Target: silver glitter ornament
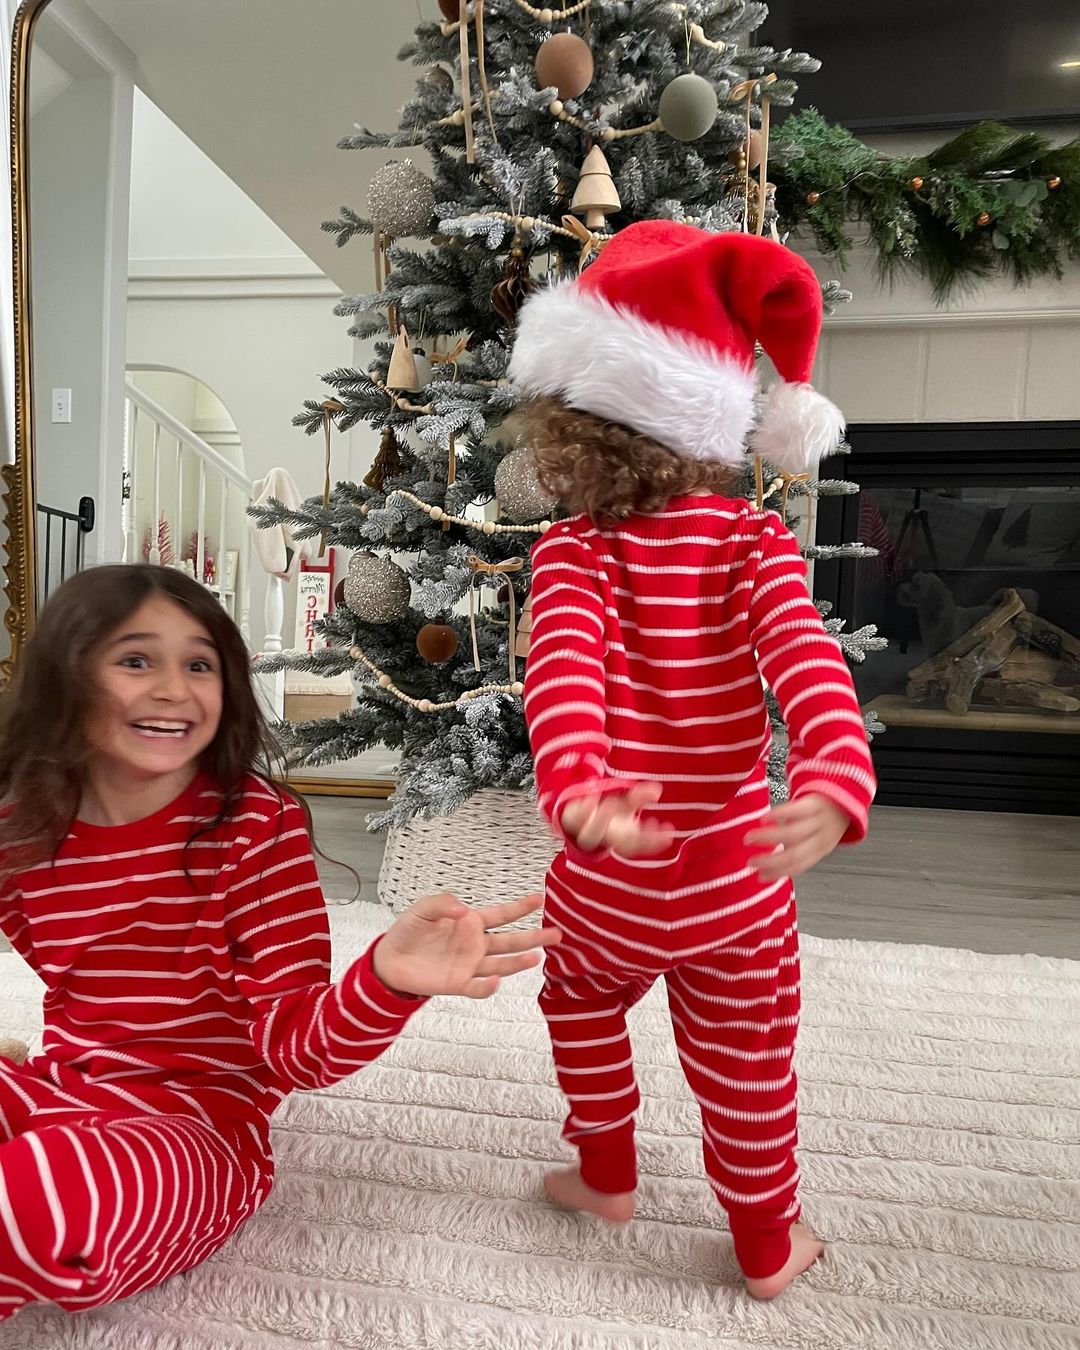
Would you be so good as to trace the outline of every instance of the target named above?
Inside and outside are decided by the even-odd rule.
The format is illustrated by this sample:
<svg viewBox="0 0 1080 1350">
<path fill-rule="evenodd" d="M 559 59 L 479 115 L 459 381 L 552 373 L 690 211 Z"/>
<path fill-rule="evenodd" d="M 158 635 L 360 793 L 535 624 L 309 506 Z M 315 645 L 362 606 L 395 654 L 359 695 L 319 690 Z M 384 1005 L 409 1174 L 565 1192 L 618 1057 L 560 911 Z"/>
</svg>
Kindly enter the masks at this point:
<svg viewBox="0 0 1080 1350">
<path fill-rule="evenodd" d="M 408 610 L 411 592 L 409 579 L 405 572 L 388 558 L 383 558 L 367 552 L 352 555 L 348 575 L 344 582 L 344 596 L 346 604 L 356 618 L 365 623 L 389 623 L 402 619 Z"/>
<path fill-rule="evenodd" d="M 432 181 L 415 167 L 410 160 L 391 162 L 377 170 L 371 180 L 368 193 L 368 210 L 374 226 L 386 236 L 397 238 L 421 233 L 429 229 L 435 208 L 434 187 Z"/>
<path fill-rule="evenodd" d="M 421 83 L 440 92 L 447 93 L 452 92 L 454 88 L 454 82 L 453 77 L 447 69 L 439 65 L 432 65 L 420 79 Z"/>
<path fill-rule="evenodd" d="M 534 459 L 530 449 L 523 447 L 510 452 L 499 464 L 495 474 L 495 491 L 502 512 L 518 523 L 532 522 L 547 516 L 554 504 L 554 499 L 539 483 Z"/>
</svg>

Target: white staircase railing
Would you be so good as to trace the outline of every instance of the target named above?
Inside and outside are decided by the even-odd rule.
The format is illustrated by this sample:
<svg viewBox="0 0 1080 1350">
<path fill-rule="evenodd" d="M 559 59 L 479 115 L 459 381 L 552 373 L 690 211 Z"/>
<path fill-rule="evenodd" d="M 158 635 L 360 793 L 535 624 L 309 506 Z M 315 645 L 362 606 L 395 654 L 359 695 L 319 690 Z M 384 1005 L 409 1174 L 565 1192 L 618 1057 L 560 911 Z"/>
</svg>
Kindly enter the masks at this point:
<svg viewBox="0 0 1080 1350">
<path fill-rule="evenodd" d="M 159 522 L 166 522 L 174 548 L 174 563 L 182 559 L 185 539 L 194 538 L 194 555 L 190 560 L 196 577 L 209 587 L 236 622 L 251 649 L 252 547 L 247 508 L 252 496 L 253 481 L 237 466 L 128 380 L 126 384 L 124 465 L 127 477 L 123 527 L 125 560 L 136 561 L 143 555 L 142 540 L 149 534 L 148 562 L 161 564 Z M 283 650 L 284 584 L 280 577 L 267 576 L 264 600 L 264 636 L 260 650 L 269 653 Z M 260 677 L 259 683 L 267 711 L 279 719 L 284 713 L 284 679 L 281 675 Z M 218 530 L 212 555 L 217 567 L 211 580 L 207 580 L 208 524 Z"/>
</svg>

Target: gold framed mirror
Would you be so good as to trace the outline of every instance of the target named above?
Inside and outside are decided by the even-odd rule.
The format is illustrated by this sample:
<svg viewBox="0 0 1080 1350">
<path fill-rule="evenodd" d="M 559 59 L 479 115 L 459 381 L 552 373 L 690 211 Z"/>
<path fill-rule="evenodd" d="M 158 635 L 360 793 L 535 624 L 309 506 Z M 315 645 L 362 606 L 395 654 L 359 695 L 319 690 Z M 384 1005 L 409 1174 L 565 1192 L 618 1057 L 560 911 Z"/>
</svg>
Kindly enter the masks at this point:
<svg viewBox="0 0 1080 1350">
<path fill-rule="evenodd" d="M 50 0 L 22 0 L 13 24 L 10 88 L 12 243 L 14 302 L 15 401 L 13 462 L 3 466 L 5 611 L 4 624 L 9 649 L 0 661 L 0 682 L 7 682 L 29 637 L 34 619 L 36 586 L 35 473 L 32 350 L 32 323 L 29 256 L 29 191 L 27 153 L 29 134 L 29 73 L 31 41 L 39 16 Z"/>
<path fill-rule="evenodd" d="M 340 157 L 336 144 L 361 119 L 378 125 L 411 91 L 411 76 L 391 58 L 415 27 L 416 11 L 393 0 L 358 7 L 353 0 L 294 1 L 150 0 L 21 0 L 13 23 L 10 89 L 15 363 L 14 456 L 3 472 L 4 641 L 0 645 L 0 686 L 9 679 L 33 630 L 36 608 L 71 565 L 172 555 L 217 591 L 256 652 L 293 647 L 295 589 L 271 596 L 272 583 L 247 552 L 246 502 L 275 465 L 289 468 L 305 496 L 322 489 L 322 456 L 290 421 L 305 399 L 322 395 L 321 372 L 363 361 L 333 305 L 340 295 L 370 289 L 370 253 L 340 249 L 320 225 L 346 201 L 364 202 L 367 176 L 395 154 Z M 386 796 L 393 787 L 384 753 L 367 762 L 298 772 L 295 782 L 310 793 Z M 69 299 L 80 263 L 98 265 L 90 247 L 105 251 L 91 322 L 75 314 Z M 353 435 L 335 444 L 335 477 L 362 478 L 378 448 Z M 168 193 L 152 172 L 166 144 L 178 171 L 192 175 L 187 201 Z M 353 76 L 356 54 L 374 44 L 387 53 L 359 88 Z M 212 219 L 225 223 L 219 243 L 184 245 Z M 228 357 L 261 370 L 260 390 L 226 369 Z M 92 156 L 73 144 L 96 118 L 103 137 Z M 276 331 L 279 351 L 248 354 L 255 337 Z M 89 352 L 95 369 L 75 371 L 75 356 Z M 160 223 L 159 239 L 147 240 L 147 221 Z M 279 174 L 266 146 L 284 154 Z M 186 398 L 192 417 L 176 412 Z"/>
</svg>

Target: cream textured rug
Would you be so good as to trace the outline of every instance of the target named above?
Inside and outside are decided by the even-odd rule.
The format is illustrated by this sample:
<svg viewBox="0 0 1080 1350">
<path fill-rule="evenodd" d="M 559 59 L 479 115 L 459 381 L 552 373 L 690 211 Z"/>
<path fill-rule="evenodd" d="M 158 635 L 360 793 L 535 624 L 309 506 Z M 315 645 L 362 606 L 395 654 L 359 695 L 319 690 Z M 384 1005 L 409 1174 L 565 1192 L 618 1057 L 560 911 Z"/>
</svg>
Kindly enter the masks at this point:
<svg viewBox="0 0 1080 1350">
<path fill-rule="evenodd" d="M 622 1231 L 552 1209 L 542 1200 L 541 1169 L 564 1153 L 557 1134 L 563 1106 L 553 1083 L 532 973 L 513 981 L 490 1003 L 443 1000 L 427 1009 L 380 1064 L 325 1093 L 292 1096 L 277 1118 L 278 1185 L 264 1210 L 204 1268 L 123 1305 L 69 1320 L 37 1307 L 0 1327 L 0 1346 L 31 1350 L 503 1350 L 1077 1350 L 1080 1337 L 1080 964 L 1036 958 L 989 957 L 953 950 L 805 939 L 806 1014 L 800 1052 L 807 1215 L 831 1244 L 826 1259 L 775 1305 L 755 1305 L 740 1291 L 721 1217 L 702 1179 L 695 1112 L 678 1072 L 660 989 L 635 1010 L 635 1041 L 644 1099 L 641 1140 L 645 1179 L 638 1220 Z M 31 1033 L 36 1023 L 36 984 L 12 954 L 0 956 L 0 1034 Z M 331 909 L 339 965 L 388 921 L 384 910 L 360 905 Z"/>
</svg>

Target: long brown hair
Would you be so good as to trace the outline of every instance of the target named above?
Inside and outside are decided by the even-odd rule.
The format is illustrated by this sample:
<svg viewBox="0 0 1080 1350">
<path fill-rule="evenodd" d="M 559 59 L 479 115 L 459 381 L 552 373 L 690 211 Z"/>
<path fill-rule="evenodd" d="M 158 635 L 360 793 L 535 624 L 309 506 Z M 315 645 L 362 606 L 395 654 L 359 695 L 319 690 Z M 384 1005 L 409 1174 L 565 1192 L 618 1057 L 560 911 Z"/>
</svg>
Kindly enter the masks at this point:
<svg viewBox="0 0 1080 1350">
<path fill-rule="evenodd" d="M 600 524 L 662 509 L 670 499 L 701 489 L 729 492 L 737 482 L 737 473 L 730 468 L 688 458 L 625 426 L 567 406 L 557 398 L 543 396 L 523 406 L 523 439 L 532 452 L 540 483 L 572 513 L 583 512 Z"/>
<path fill-rule="evenodd" d="M 178 570 L 147 565 L 111 565 L 92 568 L 65 581 L 45 604 L 11 686 L 0 699 L 0 827 L 0 877 L 54 855 L 79 810 L 90 752 L 85 730 L 98 693 L 92 677 L 93 659 L 101 643 L 144 602 L 158 594 L 178 604 L 206 629 L 217 651 L 222 675 L 222 714 L 216 735 L 201 757 L 200 766 L 224 793 L 219 814 L 209 825 L 217 825 L 229 815 L 247 773 L 259 772 L 290 798 L 291 792 L 275 781 L 273 767 L 281 758 L 262 716 L 251 682 L 250 658 L 239 630 L 209 590 Z"/>
</svg>

